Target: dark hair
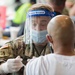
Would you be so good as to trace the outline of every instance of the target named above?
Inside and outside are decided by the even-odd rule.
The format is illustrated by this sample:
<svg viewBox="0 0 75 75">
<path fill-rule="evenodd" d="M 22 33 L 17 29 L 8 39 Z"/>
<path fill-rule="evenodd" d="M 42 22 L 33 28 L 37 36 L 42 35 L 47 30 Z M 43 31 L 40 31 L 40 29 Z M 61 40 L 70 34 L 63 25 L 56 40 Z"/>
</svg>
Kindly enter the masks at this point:
<svg viewBox="0 0 75 75">
<path fill-rule="evenodd" d="M 65 5 L 66 0 L 50 0 L 50 2 L 51 2 L 58 6 L 63 5 Z"/>
<path fill-rule="evenodd" d="M 35 5 L 36 1 L 37 0 L 30 0 L 30 3 L 34 3 Z"/>
</svg>

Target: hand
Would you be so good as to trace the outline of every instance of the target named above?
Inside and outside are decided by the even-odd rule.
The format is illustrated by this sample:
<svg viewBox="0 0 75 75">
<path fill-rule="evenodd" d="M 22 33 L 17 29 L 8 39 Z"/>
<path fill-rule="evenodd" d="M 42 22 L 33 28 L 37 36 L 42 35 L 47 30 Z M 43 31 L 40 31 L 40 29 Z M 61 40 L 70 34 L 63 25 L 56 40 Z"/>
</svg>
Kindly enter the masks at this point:
<svg viewBox="0 0 75 75">
<path fill-rule="evenodd" d="M 19 71 L 23 65 L 22 62 L 22 57 L 21 59 L 19 55 L 18 57 L 17 57 L 14 59 L 8 59 L 7 62 L 6 62 L 1 65 L 2 69 L 4 72 L 5 73 L 10 73 Z"/>
</svg>

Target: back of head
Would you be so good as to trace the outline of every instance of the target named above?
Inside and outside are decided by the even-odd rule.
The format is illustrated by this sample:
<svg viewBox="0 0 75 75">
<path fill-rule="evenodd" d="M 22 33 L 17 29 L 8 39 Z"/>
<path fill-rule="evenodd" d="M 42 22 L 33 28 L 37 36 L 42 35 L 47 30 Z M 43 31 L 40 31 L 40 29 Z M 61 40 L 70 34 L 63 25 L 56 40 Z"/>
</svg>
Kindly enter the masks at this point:
<svg viewBox="0 0 75 75">
<path fill-rule="evenodd" d="M 66 0 L 50 0 L 51 3 L 53 3 L 58 6 L 63 5 L 65 5 Z"/>
<path fill-rule="evenodd" d="M 74 29 L 73 24 L 70 18 L 69 17 L 69 16 L 64 15 L 61 15 L 57 16 L 52 19 L 51 20 L 48 25 L 47 29 L 49 34 L 52 38 L 54 43 L 61 44 L 63 46 L 67 46 L 71 44 L 74 44 Z"/>
<path fill-rule="evenodd" d="M 62 13 L 63 9 L 64 9 L 66 0 L 48 0 L 48 2 L 52 7 L 54 10 L 55 11 Z"/>
</svg>

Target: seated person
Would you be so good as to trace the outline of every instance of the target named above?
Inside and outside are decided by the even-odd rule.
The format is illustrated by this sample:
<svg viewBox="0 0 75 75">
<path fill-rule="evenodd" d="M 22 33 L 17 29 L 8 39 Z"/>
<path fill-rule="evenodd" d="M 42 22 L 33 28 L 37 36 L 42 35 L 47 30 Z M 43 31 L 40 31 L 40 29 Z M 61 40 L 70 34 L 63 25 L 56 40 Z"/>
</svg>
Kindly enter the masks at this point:
<svg viewBox="0 0 75 75">
<path fill-rule="evenodd" d="M 74 72 L 75 66 L 75 59 L 74 44 L 74 33 L 75 33 L 72 21 L 69 16 L 61 15 L 54 17 L 49 23 L 47 27 L 47 29 L 48 33 L 47 38 L 50 43 L 52 43 L 52 46 L 54 50 L 54 53 L 53 54 L 49 54 L 44 56 L 41 56 L 38 58 L 31 59 L 27 64 L 25 68 L 25 75 L 75 75 L 75 70 Z M 71 37 L 70 35 L 71 33 Z"/>
</svg>

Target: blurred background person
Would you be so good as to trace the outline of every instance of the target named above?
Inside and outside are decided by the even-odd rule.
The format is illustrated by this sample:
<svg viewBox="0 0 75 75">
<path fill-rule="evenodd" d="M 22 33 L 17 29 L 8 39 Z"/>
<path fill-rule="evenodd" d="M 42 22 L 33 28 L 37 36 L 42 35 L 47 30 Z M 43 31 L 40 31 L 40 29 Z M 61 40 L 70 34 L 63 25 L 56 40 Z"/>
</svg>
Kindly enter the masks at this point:
<svg viewBox="0 0 75 75">
<path fill-rule="evenodd" d="M 62 14 L 64 7 L 65 9 L 65 4 L 66 0 L 47 0 L 47 3 L 53 8 L 55 13 L 57 14 L 55 15 L 59 15 Z"/>
<path fill-rule="evenodd" d="M 19 7 L 15 14 L 15 17 L 14 17 L 12 26 L 17 26 L 18 24 L 18 27 L 21 23 L 25 22 L 26 18 L 26 15 L 29 9 L 32 5 L 36 3 L 36 0 L 31 0 L 27 3 L 25 3 Z"/>
<path fill-rule="evenodd" d="M 73 6 L 69 11 L 69 16 L 74 16 L 75 18 L 75 3 Z"/>
<path fill-rule="evenodd" d="M 66 1 L 65 5 L 68 10 L 72 8 L 75 3 L 75 0 L 66 0 Z"/>
<path fill-rule="evenodd" d="M 68 16 L 70 11 L 71 10 L 75 3 L 75 0 L 66 0 L 65 6 Z"/>
<path fill-rule="evenodd" d="M 36 3 L 36 0 L 29 0 L 29 2 L 23 3 L 19 3 L 22 1 L 19 1 L 15 2 L 19 4 L 16 5 L 16 9 L 15 7 L 16 11 L 14 17 L 11 23 L 11 27 L 19 27 L 20 25 L 20 29 L 17 35 L 17 37 L 18 37 L 24 34 L 24 27 L 27 13 L 29 9 L 32 5 Z M 8 32 L 4 32 L 3 35 L 4 36 L 10 37 L 11 36 L 10 31 Z"/>
</svg>

